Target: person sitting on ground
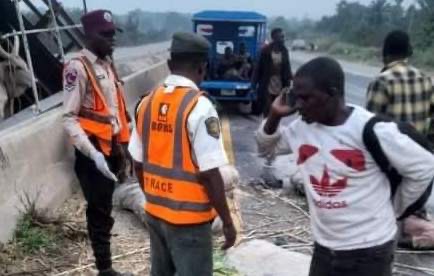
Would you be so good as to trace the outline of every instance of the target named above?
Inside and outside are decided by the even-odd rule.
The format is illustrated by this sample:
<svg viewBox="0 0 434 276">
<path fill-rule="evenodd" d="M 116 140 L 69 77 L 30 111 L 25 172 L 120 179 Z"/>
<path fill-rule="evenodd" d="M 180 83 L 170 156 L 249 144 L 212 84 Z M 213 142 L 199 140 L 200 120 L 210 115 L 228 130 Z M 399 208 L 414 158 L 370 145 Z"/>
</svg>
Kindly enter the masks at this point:
<svg viewBox="0 0 434 276">
<path fill-rule="evenodd" d="M 382 171 L 365 145 L 362 137 L 367 124 L 375 115 L 359 106 L 345 104 L 344 73 L 338 62 L 328 57 L 318 57 L 305 64 L 296 72 L 294 80 L 294 105 L 286 104 L 281 95 L 275 99 L 267 118 L 257 132 L 258 151 L 261 157 L 276 153 L 281 154 L 294 153 L 303 179 L 311 216 L 312 233 L 315 241 L 309 276 L 331 275 L 336 276 L 391 276 L 397 228 L 396 219 L 403 220 L 425 204 L 432 187 L 434 176 L 434 156 L 398 129 L 395 122 L 382 122 L 375 124 L 373 130 L 390 164 L 404 177 L 398 190 L 402 200 L 395 210 L 391 199 L 392 187 L 386 175 Z M 298 112 L 300 116 L 286 127 L 279 128 L 281 118 Z"/>
</svg>

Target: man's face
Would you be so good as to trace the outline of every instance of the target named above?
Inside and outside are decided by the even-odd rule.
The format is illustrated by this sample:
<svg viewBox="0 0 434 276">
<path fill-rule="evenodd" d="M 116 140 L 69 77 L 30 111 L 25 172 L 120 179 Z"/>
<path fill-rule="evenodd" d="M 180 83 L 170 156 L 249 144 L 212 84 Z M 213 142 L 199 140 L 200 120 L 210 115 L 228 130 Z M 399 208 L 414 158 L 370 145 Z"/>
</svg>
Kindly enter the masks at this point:
<svg viewBox="0 0 434 276">
<path fill-rule="evenodd" d="M 284 36 L 283 32 L 279 32 L 275 33 L 273 37 L 272 36 L 273 42 L 274 42 L 278 44 L 283 44 L 285 40 L 285 36 Z"/>
<path fill-rule="evenodd" d="M 103 32 L 95 33 L 88 35 L 90 42 L 94 49 L 100 57 L 111 56 L 113 53 L 115 45 L 115 32 L 114 30 L 112 31 L 107 31 Z"/>
<path fill-rule="evenodd" d="M 315 88 L 314 83 L 310 78 L 306 77 L 296 77 L 294 80 L 294 88 L 295 104 L 303 120 L 307 123 L 311 123 L 315 122 L 322 123 L 326 122 L 329 111 L 333 108 L 338 108 L 333 106 L 335 101 L 331 101 L 332 97 L 325 92 Z"/>
</svg>

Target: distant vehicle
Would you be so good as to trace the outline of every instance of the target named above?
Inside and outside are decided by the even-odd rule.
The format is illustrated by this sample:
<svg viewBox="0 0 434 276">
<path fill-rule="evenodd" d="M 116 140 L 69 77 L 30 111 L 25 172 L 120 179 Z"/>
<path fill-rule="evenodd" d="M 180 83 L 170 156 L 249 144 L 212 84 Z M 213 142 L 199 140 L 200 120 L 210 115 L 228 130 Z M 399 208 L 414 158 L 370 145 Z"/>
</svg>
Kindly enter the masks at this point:
<svg viewBox="0 0 434 276">
<path fill-rule="evenodd" d="M 300 50 L 304 51 L 309 49 L 308 43 L 305 40 L 301 39 L 297 39 L 293 41 L 291 45 L 291 50 L 295 51 Z"/>
<path fill-rule="evenodd" d="M 267 18 L 263 15 L 255 12 L 239 11 L 203 11 L 193 15 L 193 19 L 194 32 L 202 35 L 209 40 L 212 46 L 210 53 L 208 74 L 207 79 L 199 86 L 204 90 L 208 92 L 210 96 L 219 101 L 228 101 L 252 103 L 252 113 L 259 114 L 262 110 L 262 103 L 258 103 L 256 91 L 251 85 L 251 75 L 253 71 L 253 67 L 259 57 L 262 46 L 265 44 L 267 28 L 266 27 Z M 228 79 L 227 74 L 222 74 L 220 64 L 225 56 L 225 51 L 228 56 L 231 52 L 235 60 L 234 64 L 234 68 L 229 68 L 236 73 Z M 237 70 L 243 70 L 247 65 L 247 74 L 236 75 Z M 245 54 L 240 54 L 243 50 Z"/>
</svg>

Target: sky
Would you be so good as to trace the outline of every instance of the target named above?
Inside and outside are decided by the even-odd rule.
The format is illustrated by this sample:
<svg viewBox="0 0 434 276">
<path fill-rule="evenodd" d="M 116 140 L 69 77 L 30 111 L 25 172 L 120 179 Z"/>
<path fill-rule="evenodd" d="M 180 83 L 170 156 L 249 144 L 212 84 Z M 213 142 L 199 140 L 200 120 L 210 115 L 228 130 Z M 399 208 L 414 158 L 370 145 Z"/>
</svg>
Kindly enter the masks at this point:
<svg viewBox="0 0 434 276">
<path fill-rule="evenodd" d="M 325 15 L 330 15 L 334 13 L 337 4 L 341 0 L 87 0 L 89 10 L 104 8 L 111 10 L 115 13 L 120 14 L 126 13 L 137 8 L 147 11 L 174 11 L 179 12 L 192 13 L 206 9 L 243 10 L 250 10 L 260 12 L 270 16 L 274 16 L 281 15 L 289 18 L 290 17 L 318 19 Z M 82 7 L 83 0 L 57 0 L 67 7 Z M 365 4 L 369 3 L 373 0 L 348 0 L 351 2 L 359 2 Z M 406 0 L 405 2 L 412 2 L 412 0 Z"/>
</svg>

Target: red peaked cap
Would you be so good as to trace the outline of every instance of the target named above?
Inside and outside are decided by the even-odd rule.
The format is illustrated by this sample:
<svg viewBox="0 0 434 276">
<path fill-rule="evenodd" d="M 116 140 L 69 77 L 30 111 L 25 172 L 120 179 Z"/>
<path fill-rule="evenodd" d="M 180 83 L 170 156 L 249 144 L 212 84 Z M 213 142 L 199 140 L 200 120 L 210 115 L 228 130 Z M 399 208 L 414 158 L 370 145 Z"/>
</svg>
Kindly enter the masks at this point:
<svg viewBox="0 0 434 276">
<path fill-rule="evenodd" d="M 110 31 L 123 31 L 115 26 L 112 13 L 108 10 L 96 10 L 85 14 L 81 18 L 82 25 L 85 33 L 98 33 Z"/>
</svg>

